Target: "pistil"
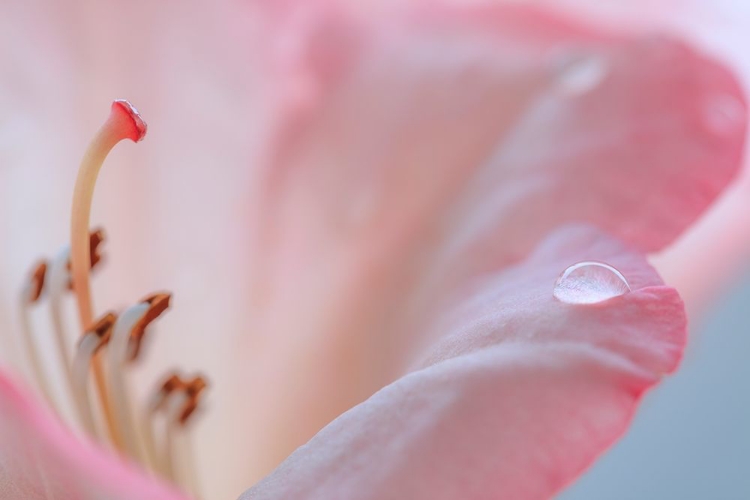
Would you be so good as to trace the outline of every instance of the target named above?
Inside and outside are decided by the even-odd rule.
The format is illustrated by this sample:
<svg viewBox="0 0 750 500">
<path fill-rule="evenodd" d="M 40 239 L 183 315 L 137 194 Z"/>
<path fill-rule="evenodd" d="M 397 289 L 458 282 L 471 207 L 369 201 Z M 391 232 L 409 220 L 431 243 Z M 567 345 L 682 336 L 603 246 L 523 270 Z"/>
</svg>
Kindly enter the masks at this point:
<svg viewBox="0 0 750 500">
<path fill-rule="evenodd" d="M 83 328 L 87 328 L 93 320 L 93 307 L 91 297 L 89 278 L 90 255 L 91 251 L 88 239 L 91 207 L 96 180 L 105 159 L 113 147 L 123 139 L 130 139 L 135 142 L 142 140 L 146 133 L 147 127 L 135 108 L 125 100 L 115 100 L 112 105 L 110 116 L 100 129 L 90 144 L 81 162 L 74 191 L 71 220 L 71 271 L 73 287 L 76 295 L 80 321 Z M 95 383 L 108 429 L 115 443 L 120 445 L 120 440 L 115 430 L 114 418 L 112 413 L 103 370 L 99 357 L 95 355 L 92 361 Z"/>
</svg>

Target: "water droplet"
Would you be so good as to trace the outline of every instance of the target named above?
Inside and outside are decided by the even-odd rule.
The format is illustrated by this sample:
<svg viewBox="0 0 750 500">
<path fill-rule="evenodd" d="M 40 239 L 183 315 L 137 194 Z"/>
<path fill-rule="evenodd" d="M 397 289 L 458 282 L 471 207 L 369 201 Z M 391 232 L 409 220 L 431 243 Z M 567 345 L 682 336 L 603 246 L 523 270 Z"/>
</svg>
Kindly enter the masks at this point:
<svg viewBox="0 0 750 500">
<path fill-rule="evenodd" d="M 630 287 L 625 277 L 616 269 L 608 264 L 592 261 L 584 261 L 573 265 L 567 268 L 556 281 L 553 293 L 554 297 L 563 302 L 573 304 L 594 304 L 630 292 Z"/>
<path fill-rule="evenodd" d="M 567 52 L 569 53 L 558 54 L 553 61 L 558 86 L 567 94 L 576 95 L 581 95 L 589 92 L 596 88 L 606 77 L 608 70 L 605 60 L 601 56 Z"/>
<path fill-rule="evenodd" d="M 723 95 L 715 96 L 707 101 L 704 112 L 706 124 L 710 130 L 719 135 L 729 135 L 734 133 L 744 124 L 746 113 L 745 107 L 741 101 L 732 95 L 724 94 Z"/>
</svg>

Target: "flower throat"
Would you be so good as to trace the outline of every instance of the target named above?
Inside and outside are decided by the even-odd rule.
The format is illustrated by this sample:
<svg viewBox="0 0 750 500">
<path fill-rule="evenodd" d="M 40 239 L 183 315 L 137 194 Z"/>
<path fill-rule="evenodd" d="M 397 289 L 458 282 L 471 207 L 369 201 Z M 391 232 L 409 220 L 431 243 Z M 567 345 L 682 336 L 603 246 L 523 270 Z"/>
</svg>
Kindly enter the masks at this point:
<svg viewBox="0 0 750 500">
<path fill-rule="evenodd" d="M 49 406 L 62 418 L 61 406 L 70 405 L 75 416 L 69 424 L 100 443 L 139 463 L 146 469 L 175 483 L 194 496 L 199 496 L 190 448 L 189 429 L 207 384 L 203 376 L 184 377 L 175 371 L 168 373 L 144 404 L 134 404 L 129 381 L 129 368 L 143 356 L 143 341 L 150 325 L 170 307 L 171 293 L 160 292 L 150 295 L 120 313 L 110 312 L 94 317 L 89 275 L 102 260 L 101 247 L 106 237 L 102 229 L 90 230 L 90 214 L 96 180 L 108 153 L 124 138 L 138 143 L 146 136 L 147 126 L 133 106 L 125 100 L 117 100 L 112 103 L 110 115 L 94 137 L 83 157 L 76 181 L 72 205 L 70 243 L 51 262 L 43 261 L 34 268 L 21 294 L 22 341 L 34 379 Z M 82 333 L 71 356 L 69 341 L 63 320 L 63 297 L 71 290 L 75 298 Z M 32 326 L 31 309 L 45 301 L 50 313 L 52 338 L 37 337 Z M 43 361 L 41 346 L 52 346 L 61 367 L 54 375 L 62 381 L 63 391 L 52 391 L 48 364 Z"/>
</svg>

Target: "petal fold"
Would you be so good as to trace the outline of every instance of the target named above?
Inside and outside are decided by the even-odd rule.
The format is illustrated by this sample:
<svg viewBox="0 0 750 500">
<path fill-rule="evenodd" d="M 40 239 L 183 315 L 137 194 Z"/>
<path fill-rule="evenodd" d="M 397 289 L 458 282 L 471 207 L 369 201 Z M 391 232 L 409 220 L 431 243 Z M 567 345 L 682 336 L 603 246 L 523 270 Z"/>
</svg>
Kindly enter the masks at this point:
<svg viewBox="0 0 750 500">
<path fill-rule="evenodd" d="M 592 228 L 565 227 L 549 237 L 525 262 L 469 283 L 434 322 L 433 335 L 412 371 L 334 421 L 288 458 L 277 470 L 242 496 L 241 500 L 273 500 L 281 498 L 363 500 L 407 498 L 419 500 L 547 499 L 564 487 L 624 433 L 644 392 L 677 366 L 685 344 L 686 321 L 681 300 L 674 290 L 665 286 L 641 254 Z M 557 275 L 570 264 L 595 258 L 617 267 L 630 282 L 632 292 L 592 305 L 559 303 L 551 293 Z"/>
</svg>

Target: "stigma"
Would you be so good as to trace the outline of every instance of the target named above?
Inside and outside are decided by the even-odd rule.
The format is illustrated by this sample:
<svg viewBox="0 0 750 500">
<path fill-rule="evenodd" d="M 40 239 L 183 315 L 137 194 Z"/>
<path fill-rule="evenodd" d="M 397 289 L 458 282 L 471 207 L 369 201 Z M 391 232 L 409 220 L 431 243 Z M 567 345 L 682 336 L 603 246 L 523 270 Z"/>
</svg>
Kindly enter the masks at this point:
<svg viewBox="0 0 750 500">
<path fill-rule="evenodd" d="M 20 305 L 23 343 L 34 383 L 49 406 L 62 419 L 64 415 L 63 408 L 73 409 L 66 422 L 73 431 L 86 435 L 177 485 L 194 496 L 199 496 L 189 443 L 191 425 L 203 406 L 202 399 L 209 382 L 201 374 L 186 376 L 175 370 L 168 370 L 165 380 L 157 383 L 145 402 L 136 399 L 130 379 L 134 365 L 147 355 L 147 338 L 152 324 L 170 309 L 173 294 L 160 290 L 136 301 L 123 310 L 107 310 L 96 314 L 90 284 L 92 272 L 103 260 L 102 248 L 107 237 L 101 228 L 90 230 L 90 215 L 98 175 L 110 151 L 122 140 L 142 141 L 148 126 L 134 106 L 124 100 L 114 100 L 109 116 L 91 141 L 80 164 L 74 190 L 70 220 L 70 243 L 62 248 L 54 258 L 41 260 L 32 268 L 27 281 L 21 286 Z M 71 336 L 63 319 L 64 297 L 70 293 L 74 298 L 78 315 L 78 330 Z M 49 331 L 34 327 L 31 310 L 41 307 L 48 308 L 51 320 Z M 51 354 L 57 358 L 59 367 L 53 367 L 45 362 Z"/>
</svg>

